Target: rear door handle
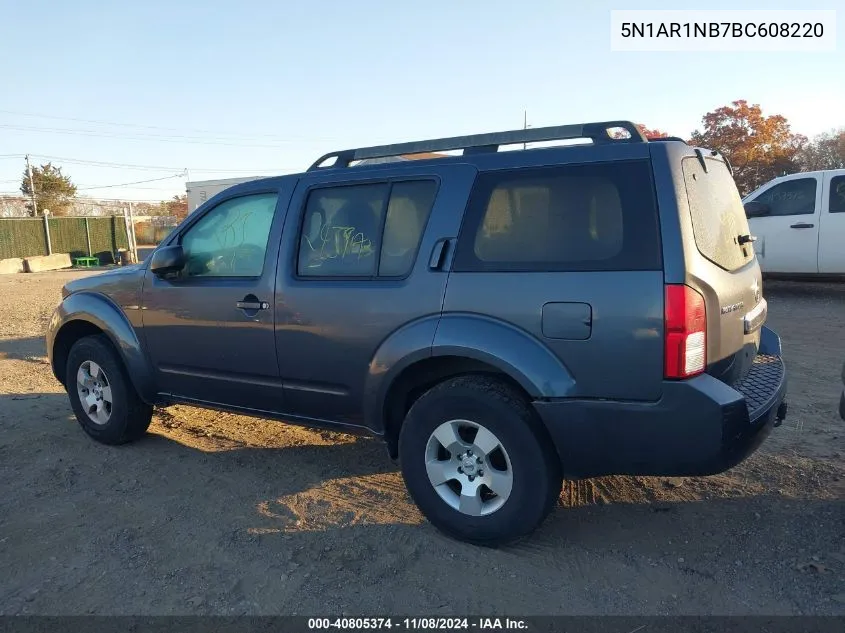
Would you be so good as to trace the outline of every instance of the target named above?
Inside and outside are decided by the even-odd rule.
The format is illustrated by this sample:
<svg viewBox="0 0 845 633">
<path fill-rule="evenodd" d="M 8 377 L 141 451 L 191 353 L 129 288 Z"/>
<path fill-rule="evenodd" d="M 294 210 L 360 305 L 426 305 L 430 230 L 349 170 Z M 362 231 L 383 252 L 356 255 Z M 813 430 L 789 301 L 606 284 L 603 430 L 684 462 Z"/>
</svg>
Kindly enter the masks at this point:
<svg viewBox="0 0 845 633">
<path fill-rule="evenodd" d="M 441 270 L 444 264 L 450 241 L 448 238 L 444 238 L 437 241 L 434 246 L 430 257 L 429 266 L 430 270 Z"/>
<path fill-rule="evenodd" d="M 789 226 L 791 227 L 789 228 L 798 229 L 814 228 L 814 224 L 810 223 L 797 223 Z"/>
</svg>

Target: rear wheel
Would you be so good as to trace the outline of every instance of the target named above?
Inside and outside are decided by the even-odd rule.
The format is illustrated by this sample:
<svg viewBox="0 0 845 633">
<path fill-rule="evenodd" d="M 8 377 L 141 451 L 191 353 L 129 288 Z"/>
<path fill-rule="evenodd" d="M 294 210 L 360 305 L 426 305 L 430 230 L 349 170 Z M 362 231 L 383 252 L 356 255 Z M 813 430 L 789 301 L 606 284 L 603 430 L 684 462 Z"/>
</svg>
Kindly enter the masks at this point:
<svg viewBox="0 0 845 633">
<path fill-rule="evenodd" d="M 144 435 L 151 421 L 152 407 L 141 400 L 131 383 L 121 360 L 111 343 L 103 334 L 80 338 L 72 347 L 69 354 L 66 371 L 66 386 L 74 413 L 83 430 L 92 438 L 104 444 L 122 444 L 136 439 Z"/>
<path fill-rule="evenodd" d="M 518 392 L 498 380 L 479 376 L 464 376 L 445 381 L 424 394 L 411 408 L 400 432 L 399 446 L 403 475 L 410 494 L 423 513 L 437 528 L 456 538 L 483 545 L 498 545 L 514 540 L 533 531 L 550 512 L 560 492 L 561 476 L 558 458 L 545 439 L 543 431 L 534 413 Z"/>
</svg>

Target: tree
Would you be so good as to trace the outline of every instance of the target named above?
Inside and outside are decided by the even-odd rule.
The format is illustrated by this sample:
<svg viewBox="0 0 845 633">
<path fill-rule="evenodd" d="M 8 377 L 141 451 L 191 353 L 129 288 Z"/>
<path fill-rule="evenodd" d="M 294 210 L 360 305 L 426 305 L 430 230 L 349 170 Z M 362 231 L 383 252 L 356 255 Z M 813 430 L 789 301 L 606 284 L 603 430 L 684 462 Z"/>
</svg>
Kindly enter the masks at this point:
<svg viewBox="0 0 845 633">
<path fill-rule="evenodd" d="M 809 171 L 831 169 L 845 169 L 845 127 L 816 137 L 804 147 L 799 158 L 800 165 L 804 170 Z"/>
<path fill-rule="evenodd" d="M 32 167 L 32 181 L 34 185 L 36 205 L 39 213 L 47 210 L 53 215 L 63 215 L 71 208 L 77 189 L 69 177 L 62 173 L 61 167 L 57 167 L 48 162 L 47 164 Z M 29 174 L 25 168 L 20 189 L 27 198 L 32 198 L 32 188 L 30 182 Z M 35 212 L 30 201 L 26 206 L 30 213 L 34 216 Z"/>
<path fill-rule="evenodd" d="M 180 195 L 175 195 L 172 200 L 171 200 L 166 203 L 166 207 L 169 215 L 177 217 L 180 221 L 188 216 L 188 207 L 187 194 Z"/>
<path fill-rule="evenodd" d="M 156 207 L 152 207 L 149 213 L 151 215 L 170 216 L 174 216 L 181 221 L 188 215 L 188 209 L 187 194 L 176 195 L 170 200 L 160 202 Z"/>
<path fill-rule="evenodd" d="M 636 126 L 641 133 L 648 139 L 653 138 L 664 138 L 669 136 L 667 133 L 657 129 L 648 129 L 645 125 L 641 124 L 636 124 Z"/>
<path fill-rule="evenodd" d="M 703 115 L 703 130 L 694 130 L 689 144 L 718 151 L 730 161 L 734 171 L 734 179 L 742 196 L 779 175 L 800 170 L 799 159 L 803 148 L 807 141 L 805 137 L 791 133 L 788 121 L 781 115 L 764 116 L 759 105 L 750 105 L 744 100 L 739 100 Z"/>
<path fill-rule="evenodd" d="M 648 139 L 653 138 L 664 138 L 669 136 L 668 134 L 657 129 L 652 130 L 647 128 L 644 124 L 636 124 L 637 129 Z M 621 139 L 627 137 L 627 133 L 621 129 L 613 133 L 613 138 Z"/>
</svg>

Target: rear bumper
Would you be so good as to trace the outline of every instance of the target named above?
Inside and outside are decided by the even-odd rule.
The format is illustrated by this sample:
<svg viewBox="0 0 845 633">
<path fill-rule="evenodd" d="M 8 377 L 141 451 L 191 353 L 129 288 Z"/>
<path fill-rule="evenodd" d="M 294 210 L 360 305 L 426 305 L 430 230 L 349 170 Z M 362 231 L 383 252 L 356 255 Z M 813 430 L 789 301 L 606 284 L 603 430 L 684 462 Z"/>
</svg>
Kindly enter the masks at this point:
<svg viewBox="0 0 845 633">
<path fill-rule="evenodd" d="M 775 426 L 779 426 L 786 415 L 787 373 L 781 357 L 780 339 L 773 331 L 763 327 L 759 352 L 749 373 L 739 384 L 728 385 L 709 375 L 701 375 L 685 381 L 665 381 L 661 400 L 653 403 L 566 399 L 533 403 L 557 447 L 565 475 L 569 477 L 586 477 L 614 474 L 678 476 L 707 475 L 722 472 L 738 464 L 757 449 Z"/>
</svg>

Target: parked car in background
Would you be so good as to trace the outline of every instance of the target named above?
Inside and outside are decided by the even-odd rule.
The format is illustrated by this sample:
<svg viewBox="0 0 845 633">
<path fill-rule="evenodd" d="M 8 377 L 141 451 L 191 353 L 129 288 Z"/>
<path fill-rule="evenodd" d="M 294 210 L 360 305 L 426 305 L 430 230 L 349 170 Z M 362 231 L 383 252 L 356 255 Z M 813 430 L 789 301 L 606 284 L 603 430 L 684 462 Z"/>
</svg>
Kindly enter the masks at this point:
<svg viewBox="0 0 845 633">
<path fill-rule="evenodd" d="M 774 179 L 756 190 L 743 199 L 751 232 L 756 239 L 754 247 L 763 273 L 798 274 L 845 274 L 845 169 L 792 174 Z"/>
<path fill-rule="evenodd" d="M 400 464 L 409 492 L 426 517 L 446 534 L 477 543 L 495 545 L 530 533 L 556 505 L 563 479 L 607 475 L 703 475 L 723 472 L 751 454 L 786 414 L 786 375 L 779 336 L 764 326 L 768 309 L 743 207 L 728 165 L 720 155 L 671 139 L 647 140 L 631 122 L 606 122 L 475 135 L 334 152 L 320 159 L 306 172 L 236 184 L 203 203 L 140 265 L 68 282 L 50 324 L 46 345 L 54 374 L 65 387 L 80 425 L 94 440 L 115 445 L 144 435 L 155 404 L 185 403 L 307 425 L 377 435 Z M 588 138 L 592 144 L 499 151 L 500 146 Z M 463 155 L 361 164 L 361 160 L 459 150 Z M 630 137 L 618 140 L 610 132 L 624 126 Z"/>
</svg>

